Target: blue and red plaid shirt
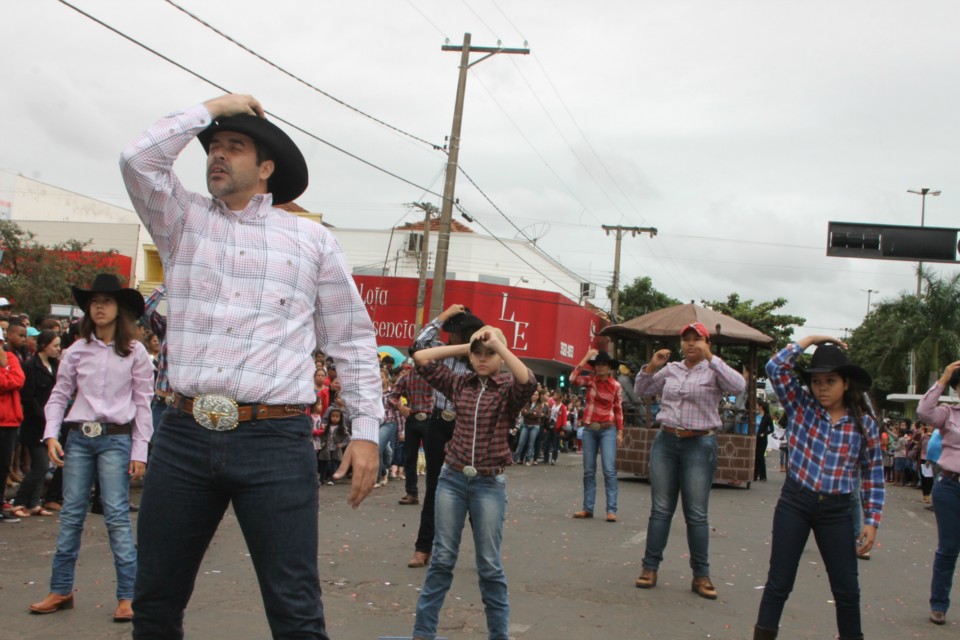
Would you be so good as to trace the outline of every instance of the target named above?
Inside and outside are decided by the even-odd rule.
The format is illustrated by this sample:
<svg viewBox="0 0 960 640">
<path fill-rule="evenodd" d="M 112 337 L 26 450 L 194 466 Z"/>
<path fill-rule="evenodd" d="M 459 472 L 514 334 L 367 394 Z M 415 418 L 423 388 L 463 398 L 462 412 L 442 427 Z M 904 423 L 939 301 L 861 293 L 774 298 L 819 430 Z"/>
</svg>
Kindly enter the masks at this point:
<svg viewBox="0 0 960 640">
<path fill-rule="evenodd" d="M 803 351 L 795 342 L 781 350 L 766 365 L 766 372 L 776 394 L 784 407 L 787 418 L 787 436 L 789 440 L 788 475 L 804 487 L 819 494 L 838 494 L 851 493 L 856 487 L 856 473 L 862 478 L 861 491 L 865 524 L 877 527 L 880 522 L 884 498 L 884 483 L 881 448 L 877 424 L 870 415 L 862 416 L 862 427 L 866 443 L 852 417 L 848 414 L 835 424 L 831 420 L 829 414 L 793 374 L 794 364 Z"/>
<path fill-rule="evenodd" d="M 157 311 L 157 307 L 166 294 L 165 284 L 160 284 L 146 300 L 143 318 L 149 325 L 151 330 L 158 338 L 160 345 L 160 352 L 156 360 L 155 391 L 165 395 L 172 394 L 169 382 L 168 373 L 166 331 L 167 327 L 166 318 Z"/>
<path fill-rule="evenodd" d="M 411 370 L 396 381 L 389 395 L 389 403 L 399 408 L 401 396 L 407 398 L 407 405 L 413 413 L 423 412 L 430 413 L 434 406 L 434 390 L 427 381 L 422 378 L 415 370 Z"/>
</svg>

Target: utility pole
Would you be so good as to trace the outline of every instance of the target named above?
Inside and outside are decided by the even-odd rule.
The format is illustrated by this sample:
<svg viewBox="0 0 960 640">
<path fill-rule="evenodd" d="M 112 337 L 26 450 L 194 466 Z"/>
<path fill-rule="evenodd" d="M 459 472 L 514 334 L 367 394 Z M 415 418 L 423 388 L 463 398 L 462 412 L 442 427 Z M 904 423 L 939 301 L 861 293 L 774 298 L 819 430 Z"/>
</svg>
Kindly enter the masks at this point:
<svg viewBox="0 0 960 640">
<path fill-rule="evenodd" d="M 934 196 L 939 196 L 942 191 L 928 188 L 922 188 L 918 190 L 907 190 L 909 193 L 921 195 L 921 228 L 925 226 L 925 200 L 927 195 Z M 909 366 L 910 380 L 908 387 L 908 393 L 912 394 L 916 393 L 916 380 L 918 376 L 917 367 L 916 351 L 913 348 L 910 353 L 910 362 Z M 923 262 L 919 260 L 918 265 L 916 296 L 919 302 L 922 294 L 922 276 Z"/>
<path fill-rule="evenodd" d="M 448 161 L 446 169 L 443 197 L 439 222 L 438 241 L 430 306 L 430 317 L 436 317 L 443 310 L 445 286 L 455 188 L 466 80 L 468 69 L 494 55 L 500 53 L 528 55 L 531 51 L 527 48 L 504 48 L 500 46 L 492 47 L 471 47 L 471 33 L 465 33 L 463 45 L 442 45 L 442 51 L 461 51 L 461 60 L 452 127 L 448 148 Z M 469 59 L 471 51 L 488 54 L 471 63 Z"/>
<path fill-rule="evenodd" d="M 611 303 L 611 319 L 614 323 L 618 323 L 619 289 L 620 260 L 621 248 L 621 240 L 624 234 L 629 232 L 633 238 L 639 234 L 647 233 L 652 237 L 657 236 L 657 229 L 652 227 L 625 227 L 618 225 L 614 226 L 602 225 L 602 228 L 609 237 L 611 232 L 615 232 L 615 259 L 612 288 Z"/>
<path fill-rule="evenodd" d="M 425 214 L 424 221 L 424 226 L 421 241 L 419 256 L 419 276 L 416 313 L 416 330 L 419 332 L 424 323 L 424 316 L 426 297 L 426 277 L 428 268 L 430 221 L 437 214 L 437 209 L 432 203 L 410 203 L 409 206 L 423 210 Z"/>
</svg>

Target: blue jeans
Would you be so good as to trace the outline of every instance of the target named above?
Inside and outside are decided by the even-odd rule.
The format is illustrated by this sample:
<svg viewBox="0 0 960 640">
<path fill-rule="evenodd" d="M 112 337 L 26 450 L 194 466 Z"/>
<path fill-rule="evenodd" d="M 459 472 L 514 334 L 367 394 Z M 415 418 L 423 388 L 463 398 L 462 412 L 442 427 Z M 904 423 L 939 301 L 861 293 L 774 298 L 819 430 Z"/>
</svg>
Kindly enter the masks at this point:
<svg viewBox="0 0 960 640">
<path fill-rule="evenodd" d="M 521 425 L 519 440 L 515 451 L 514 458 L 516 462 L 523 462 L 535 460 L 535 446 L 538 434 L 540 429 L 539 425 Z"/>
<path fill-rule="evenodd" d="M 784 605 L 794 585 L 802 553 L 812 529 L 826 569 L 835 603 L 837 622 L 840 638 L 853 638 L 862 637 L 859 606 L 860 600 L 856 548 L 850 533 L 852 529 L 851 500 L 848 494 L 820 495 L 803 488 L 794 480 L 788 478 L 785 482 L 774 514 L 770 566 L 760 605 L 757 622 L 758 627 L 774 630 L 778 629 Z"/>
<path fill-rule="evenodd" d="M 397 437 L 398 427 L 396 422 L 384 422 L 379 429 L 379 454 L 380 464 L 378 480 L 384 476 L 389 469 L 393 456 L 393 443 Z"/>
<path fill-rule="evenodd" d="M 601 430 L 595 431 L 585 427 L 582 434 L 583 484 L 584 491 L 583 502 L 583 510 L 593 513 L 595 506 L 597 481 L 596 483 L 597 455 L 599 451 L 603 471 L 606 499 L 606 513 L 616 513 L 618 493 L 617 475 L 615 463 L 617 444 L 617 430 L 614 426 Z"/>
<path fill-rule="evenodd" d="M 932 499 L 937 522 L 938 536 L 938 545 L 933 564 L 930 603 L 931 610 L 946 612 L 950 605 L 949 597 L 952 585 L 952 580 L 960 550 L 960 482 L 940 476 L 934 483 Z"/>
<path fill-rule="evenodd" d="M 560 434 L 552 426 L 546 429 L 542 444 L 543 457 L 544 463 L 550 462 L 551 457 L 554 462 L 557 461 L 559 454 Z"/>
<path fill-rule="evenodd" d="M 433 553 L 417 604 L 413 636 L 433 640 L 436 634 L 440 612 L 446 595 L 452 583 L 466 517 L 470 517 L 474 541 L 479 587 L 486 614 L 489 640 L 506 640 L 508 636 L 509 610 L 508 591 L 500 551 L 507 502 L 505 475 L 468 477 L 444 465 L 441 471 L 436 493 L 435 536 L 433 543 Z"/>
<path fill-rule="evenodd" d="M 84 523 L 89 506 L 90 492 L 96 478 L 100 481 L 105 526 L 107 530 L 117 576 L 116 599 L 132 599 L 134 594 L 134 582 L 137 571 L 137 555 L 129 513 L 129 465 L 132 440 L 130 435 L 113 435 L 88 438 L 76 430 L 69 430 L 65 452 L 63 475 L 64 504 L 60 515 L 60 530 L 53 562 L 50 592 L 66 596 L 73 591 L 76 562 L 79 554 Z"/>
<path fill-rule="evenodd" d="M 161 428 L 155 433 L 149 469 L 145 479 L 138 526 L 140 560 L 135 589 L 133 638 L 183 638 L 183 618 L 203 556 L 227 508 L 232 503 L 255 569 L 272 635 L 277 638 L 327 638 L 317 563 L 318 533 L 317 463 L 312 443 L 310 418 L 306 416 L 244 422 L 232 431 L 214 432 L 199 426 L 189 414 L 170 409 L 163 414 Z"/>
<path fill-rule="evenodd" d="M 642 566 L 658 571 L 669 536 L 672 519 L 680 496 L 687 529 L 687 539 L 690 556 L 690 564 L 694 577 L 709 577 L 709 535 L 708 512 L 709 498 L 717 464 L 717 436 L 713 433 L 699 437 L 681 438 L 662 430 L 656 436 L 651 450 L 650 477 L 652 506 L 648 525 L 646 549 Z"/>
</svg>

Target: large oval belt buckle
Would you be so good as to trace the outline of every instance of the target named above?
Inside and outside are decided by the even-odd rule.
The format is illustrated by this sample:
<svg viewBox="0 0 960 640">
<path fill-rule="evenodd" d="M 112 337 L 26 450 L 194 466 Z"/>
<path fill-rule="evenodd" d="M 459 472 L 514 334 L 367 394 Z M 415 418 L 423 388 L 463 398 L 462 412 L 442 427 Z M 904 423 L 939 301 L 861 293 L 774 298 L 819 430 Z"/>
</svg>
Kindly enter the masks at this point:
<svg viewBox="0 0 960 640">
<path fill-rule="evenodd" d="M 465 477 L 470 478 L 477 477 L 478 471 L 473 465 L 468 465 L 463 467 L 462 471 Z"/>
<path fill-rule="evenodd" d="M 100 422 L 84 422 L 81 426 L 81 433 L 85 436 L 91 438 L 99 437 L 103 432 L 103 428 Z"/>
<path fill-rule="evenodd" d="M 193 417 L 198 424 L 210 430 L 219 431 L 225 431 L 235 429 L 239 423 L 237 402 L 231 398 L 222 395 L 212 394 L 204 394 L 194 399 L 193 406 Z"/>
<path fill-rule="evenodd" d="M 456 414 L 453 410 L 446 409 L 441 412 L 441 417 L 444 421 L 448 422 L 452 422 L 456 419 Z"/>
</svg>

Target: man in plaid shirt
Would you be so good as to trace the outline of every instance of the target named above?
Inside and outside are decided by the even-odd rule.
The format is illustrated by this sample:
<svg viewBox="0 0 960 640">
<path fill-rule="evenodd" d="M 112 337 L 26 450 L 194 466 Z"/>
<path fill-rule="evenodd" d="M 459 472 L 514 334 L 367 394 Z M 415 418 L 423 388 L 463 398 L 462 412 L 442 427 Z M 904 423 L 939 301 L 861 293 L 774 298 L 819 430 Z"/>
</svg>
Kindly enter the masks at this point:
<svg viewBox="0 0 960 640">
<path fill-rule="evenodd" d="M 349 501 L 355 508 L 373 488 L 378 471 L 378 433 L 383 411 L 374 329 L 338 245 L 326 228 L 274 207 L 301 196 L 308 182 L 306 161 L 291 139 L 264 118 L 264 109 L 254 97 L 229 94 L 159 120 L 122 152 L 121 169 L 133 205 L 157 246 L 163 264 L 169 309 L 167 331 L 169 375 L 175 409 L 164 413 L 160 438 L 155 439 L 138 522 L 139 562 L 134 601 L 134 638 L 182 638 L 184 614 L 203 555 L 230 503 L 243 529 L 260 585 L 267 617 L 274 637 L 327 638 L 317 565 L 318 523 L 316 464 L 306 406 L 315 403 L 313 350 L 319 348 L 335 359 L 354 433 L 338 474 L 353 470 Z M 197 137 L 207 153 L 207 186 L 213 198 L 186 191 L 173 170 L 174 160 Z"/>
</svg>

